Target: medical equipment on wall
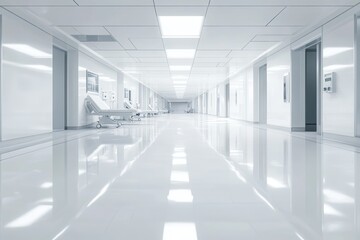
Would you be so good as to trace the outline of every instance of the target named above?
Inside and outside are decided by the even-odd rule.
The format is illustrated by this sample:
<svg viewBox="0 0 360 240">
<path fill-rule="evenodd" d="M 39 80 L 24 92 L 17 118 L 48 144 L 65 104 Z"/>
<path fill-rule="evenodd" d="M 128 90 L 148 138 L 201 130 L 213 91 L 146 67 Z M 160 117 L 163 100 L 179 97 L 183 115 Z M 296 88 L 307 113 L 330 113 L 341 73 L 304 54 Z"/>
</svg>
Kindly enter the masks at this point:
<svg viewBox="0 0 360 240">
<path fill-rule="evenodd" d="M 105 91 L 104 90 L 101 94 L 102 100 L 104 100 L 104 101 L 108 100 L 109 97 L 107 92 Z"/>
<path fill-rule="evenodd" d="M 116 100 L 116 96 L 115 92 L 111 91 L 110 92 L 110 100 L 111 102 L 115 102 Z"/>
<path fill-rule="evenodd" d="M 290 75 L 291 74 L 287 73 L 285 75 L 284 73 L 283 80 L 283 99 L 285 103 L 289 103 L 290 101 Z"/>
<path fill-rule="evenodd" d="M 323 91 L 327 93 L 334 93 L 335 91 L 335 74 L 333 71 L 332 73 L 328 73 L 324 74 L 323 83 Z"/>
</svg>

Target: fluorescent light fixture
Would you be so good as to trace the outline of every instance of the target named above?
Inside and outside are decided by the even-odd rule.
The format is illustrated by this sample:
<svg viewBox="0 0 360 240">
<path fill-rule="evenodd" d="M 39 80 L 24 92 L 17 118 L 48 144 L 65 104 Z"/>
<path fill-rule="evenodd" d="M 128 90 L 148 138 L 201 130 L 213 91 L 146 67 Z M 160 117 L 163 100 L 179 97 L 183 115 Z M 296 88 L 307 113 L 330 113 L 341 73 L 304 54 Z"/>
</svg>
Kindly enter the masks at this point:
<svg viewBox="0 0 360 240">
<path fill-rule="evenodd" d="M 33 224 L 39 220 L 49 212 L 52 210 L 52 206 L 50 205 L 39 205 L 32 209 L 28 212 L 16 219 L 9 223 L 4 227 L 9 228 L 14 228 L 25 227 L 29 226 Z"/>
<path fill-rule="evenodd" d="M 177 182 L 188 183 L 189 181 L 189 176 L 188 172 L 180 171 L 172 171 L 171 176 L 171 182 Z"/>
<path fill-rule="evenodd" d="M 196 50 L 194 49 L 168 49 L 166 50 L 167 58 L 170 59 L 191 59 L 195 57 Z"/>
<path fill-rule="evenodd" d="M 30 46 L 26 44 L 3 44 L 4 47 L 8 48 L 13 50 L 24 54 L 35 58 L 50 58 L 53 56 L 50 54 L 45 52 Z"/>
<path fill-rule="evenodd" d="M 79 66 L 78 70 L 81 71 L 86 71 L 87 69 L 83 67 Z"/>
<path fill-rule="evenodd" d="M 159 16 L 159 22 L 163 38 L 200 38 L 200 36 L 203 24 L 204 18 L 203 16 Z"/>
<path fill-rule="evenodd" d="M 189 71 L 191 70 L 191 66 L 185 65 L 171 65 L 173 66 L 169 66 L 171 71 Z"/>
<path fill-rule="evenodd" d="M 323 57 L 326 58 L 334 56 L 345 52 L 353 50 L 353 48 L 345 47 L 327 47 L 329 48 L 324 48 Z"/>
<path fill-rule="evenodd" d="M 193 202 L 193 197 L 192 193 L 190 189 L 174 189 L 170 190 L 167 198 L 169 202 L 185 203 L 189 203 Z"/>
<path fill-rule="evenodd" d="M 164 226 L 163 236 L 163 240 L 197 240 L 197 234 L 196 227 L 195 223 L 191 222 L 166 222 Z"/>
</svg>

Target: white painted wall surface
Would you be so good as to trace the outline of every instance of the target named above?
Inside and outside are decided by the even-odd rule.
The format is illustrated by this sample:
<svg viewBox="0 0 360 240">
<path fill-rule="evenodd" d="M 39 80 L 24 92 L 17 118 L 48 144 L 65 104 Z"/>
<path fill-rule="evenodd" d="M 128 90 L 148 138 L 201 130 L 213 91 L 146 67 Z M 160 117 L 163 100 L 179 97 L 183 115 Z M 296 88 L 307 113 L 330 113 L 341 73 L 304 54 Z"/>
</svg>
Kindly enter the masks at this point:
<svg viewBox="0 0 360 240">
<path fill-rule="evenodd" d="M 219 107 L 219 117 L 226 117 L 226 83 L 223 83 L 218 86 L 218 87 Z"/>
<path fill-rule="evenodd" d="M 291 127 L 291 110 L 290 103 L 285 103 L 283 99 L 283 78 L 285 74 L 290 74 L 291 70 L 291 60 L 290 47 L 288 47 L 274 55 L 268 58 L 267 71 L 267 124 L 271 125 L 289 128 Z"/>
<path fill-rule="evenodd" d="M 254 79 L 253 68 L 247 68 L 241 72 L 230 79 L 230 117 L 233 118 L 248 121 L 254 121 Z"/>
<path fill-rule="evenodd" d="M 208 92 L 208 114 L 213 115 L 217 115 L 217 90 L 218 89 L 214 88 L 209 91 Z"/>
<path fill-rule="evenodd" d="M 336 78 L 335 82 L 336 88 L 336 92 L 331 94 L 327 93 L 323 93 L 323 133 L 329 133 L 350 136 L 354 136 L 355 134 L 354 126 L 355 112 L 355 100 L 354 91 L 355 87 L 354 64 L 354 18 L 349 18 L 348 20 L 337 23 L 330 23 L 324 26 L 323 35 L 323 49 L 324 53 L 323 66 L 323 73 L 335 72 Z M 347 49 L 339 54 L 331 54 L 335 49 Z"/>
<path fill-rule="evenodd" d="M 22 137 L 51 132 L 52 130 L 52 38 L 47 34 L 24 21 L 6 13 L 2 13 L 2 45 L 1 98 L 1 140 L 7 140 Z M 37 49 L 39 51 L 43 52 L 42 56 L 35 56 L 24 50 L 20 49 L 25 47 Z M 17 46 L 12 44 L 22 44 Z"/>
<path fill-rule="evenodd" d="M 117 93 L 117 82 L 116 84 L 117 76 L 117 72 L 109 68 L 97 61 L 80 52 L 79 55 L 79 72 L 78 105 L 79 113 L 78 111 L 79 116 L 78 117 L 79 121 L 78 126 L 85 126 L 93 123 L 97 120 L 97 116 L 90 116 L 87 112 L 84 103 L 85 103 L 85 99 L 87 95 L 86 88 L 86 70 L 94 73 L 99 75 L 100 94 L 104 91 L 108 92 L 111 91 Z M 111 108 L 116 108 L 117 104 L 109 101 L 106 102 Z"/>
</svg>

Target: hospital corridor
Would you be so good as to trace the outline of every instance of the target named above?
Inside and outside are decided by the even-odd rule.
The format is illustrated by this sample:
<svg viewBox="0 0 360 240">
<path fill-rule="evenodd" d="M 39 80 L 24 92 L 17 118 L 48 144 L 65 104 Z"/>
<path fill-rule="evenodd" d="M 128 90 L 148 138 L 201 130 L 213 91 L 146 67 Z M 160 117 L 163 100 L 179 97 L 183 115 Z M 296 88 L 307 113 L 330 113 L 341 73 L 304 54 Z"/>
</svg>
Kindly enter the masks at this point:
<svg viewBox="0 0 360 240">
<path fill-rule="evenodd" d="M 360 240 L 360 0 L 0 0 L 0 240 Z"/>
</svg>

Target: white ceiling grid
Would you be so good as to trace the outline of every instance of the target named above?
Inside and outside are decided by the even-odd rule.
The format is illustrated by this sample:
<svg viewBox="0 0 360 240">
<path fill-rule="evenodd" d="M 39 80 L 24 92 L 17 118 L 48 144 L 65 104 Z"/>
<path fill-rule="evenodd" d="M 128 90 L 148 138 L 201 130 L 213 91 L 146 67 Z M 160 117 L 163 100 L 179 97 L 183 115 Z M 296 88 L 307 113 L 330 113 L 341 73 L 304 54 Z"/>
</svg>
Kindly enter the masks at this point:
<svg viewBox="0 0 360 240">
<path fill-rule="evenodd" d="M 190 99 L 223 81 L 227 78 L 230 69 L 238 69 L 252 61 L 265 52 L 284 41 L 288 40 L 294 35 L 303 29 L 329 16 L 340 13 L 360 2 L 360 0 L 100 0 L 0 0 L 0 4 L 10 10 L 15 9 L 29 12 L 50 23 L 52 27 L 59 29 L 70 35 L 112 35 L 117 42 L 105 42 L 83 43 L 99 54 L 153 89 L 166 98 L 172 99 L 176 97 L 169 65 L 192 65 L 191 72 L 182 72 L 178 74 L 188 79 L 187 87 L 184 95 L 184 99 Z M 204 22 L 200 38 L 162 38 L 158 16 L 204 16 Z M 195 59 L 167 59 L 166 49 L 196 49 Z"/>
</svg>

